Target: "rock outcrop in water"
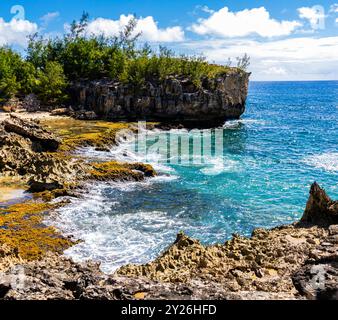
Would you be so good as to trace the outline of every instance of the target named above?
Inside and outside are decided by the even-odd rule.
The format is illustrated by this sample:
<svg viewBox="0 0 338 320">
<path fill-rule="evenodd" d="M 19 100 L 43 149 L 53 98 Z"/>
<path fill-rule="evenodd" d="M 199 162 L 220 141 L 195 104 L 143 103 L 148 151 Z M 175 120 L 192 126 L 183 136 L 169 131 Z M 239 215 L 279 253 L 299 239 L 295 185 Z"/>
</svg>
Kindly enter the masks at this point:
<svg viewBox="0 0 338 320">
<path fill-rule="evenodd" d="M 178 122 L 199 124 L 205 126 L 213 126 L 222 124 L 228 119 L 237 119 L 244 113 L 246 100 L 248 92 L 249 74 L 242 71 L 231 71 L 223 76 L 213 79 L 204 79 L 201 87 L 197 87 L 191 80 L 181 77 L 171 77 L 163 81 L 156 80 L 147 82 L 141 87 L 137 87 L 107 80 L 77 83 L 73 85 L 72 92 L 73 100 L 77 108 L 95 112 L 99 117 L 114 120 L 158 120 L 166 122 Z"/>
<path fill-rule="evenodd" d="M 323 189 L 316 183 L 314 183 L 311 188 L 310 192 L 310 196 L 303 216 L 301 220 L 302 223 L 307 223 L 311 224 L 324 225 L 338 224 L 338 201 L 332 201 Z"/>
</svg>

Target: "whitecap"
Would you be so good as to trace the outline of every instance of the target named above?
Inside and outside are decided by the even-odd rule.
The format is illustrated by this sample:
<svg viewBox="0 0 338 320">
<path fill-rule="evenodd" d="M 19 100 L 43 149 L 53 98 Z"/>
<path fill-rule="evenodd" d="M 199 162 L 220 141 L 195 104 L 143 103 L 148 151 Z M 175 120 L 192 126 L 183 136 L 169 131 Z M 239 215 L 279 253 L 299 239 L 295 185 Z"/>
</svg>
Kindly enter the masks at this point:
<svg viewBox="0 0 338 320">
<path fill-rule="evenodd" d="M 238 171 L 240 167 L 240 163 L 234 160 L 221 158 L 214 158 L 209 160 L 209 163 L 207 167 L 201 169 L 200 172 L 201 172 L 206 175 L 215 175 L 215 176 L 225 172 L 234 172 Z"/>
<path fill-rule="evenodd" d="M 266 121 L 257 119 L 241 119 L 237 120 L 233 120 L 225 122 L 225 123 L 223 126 L 224 129 L 236 129 L 241 125 L 265 125 L 267 124 Z"/>
<path fill-rule="evenodd" d="M 326 171 L 333 172 L 337 172 L 338 170 L 338 153 L 336 152 L 327 152 L 329 153 L 325 153 L 316 155 L 312 155 L 305 158 L 304 161 L 307 165 L 315 167 L 319 169 L 323 169 Z"/>
</svg>

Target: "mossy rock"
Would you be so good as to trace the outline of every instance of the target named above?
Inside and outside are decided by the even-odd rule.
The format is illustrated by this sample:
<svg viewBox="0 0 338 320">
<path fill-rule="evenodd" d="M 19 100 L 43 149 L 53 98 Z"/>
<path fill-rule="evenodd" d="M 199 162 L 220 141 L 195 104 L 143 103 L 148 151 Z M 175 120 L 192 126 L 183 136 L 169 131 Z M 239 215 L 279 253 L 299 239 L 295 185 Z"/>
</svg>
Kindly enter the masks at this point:
<svg viewBox="0 0 338 320">
<path fill-rule="evenodd" d="M 37 201 L 30 201 L 23 203 L 14 205 L 0 209 L 0 244 L 5 244 L 12 248 L 16 248 L 20 256 L 24 259 L 29 261 L 38 259 L 42 257 L 48 252 L 52 251 L 53 252 L 61 253 L 75 243 L 69 239 L 62 236 L 55 228 L 44 225 L 43 222 L 45 216 L 47 212 L 58 207 L 58 205 Z"/>
<path fill-rule="evenodd" d="M 126 163 L 122 163 L 114 161 L 110 162 L 96 163 L 92 164 L 93 169 L 90 172 L 90 179 L 102 181 L 112 180 L 117 181 L 131 181 L 140 181 L 147 177 L 152 177 L 156 176 L 156 171 L 150 165 L 139 163 L 132 164 Z"/>
</svg>

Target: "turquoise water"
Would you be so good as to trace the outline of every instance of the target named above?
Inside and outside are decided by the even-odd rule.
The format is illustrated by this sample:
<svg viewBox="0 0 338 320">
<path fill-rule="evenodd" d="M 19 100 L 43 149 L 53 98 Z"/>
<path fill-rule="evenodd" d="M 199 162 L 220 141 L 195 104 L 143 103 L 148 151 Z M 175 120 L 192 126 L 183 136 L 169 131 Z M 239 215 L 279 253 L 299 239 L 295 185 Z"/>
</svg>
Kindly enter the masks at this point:
<svg viewBox="0 0 338 320">
<path fill-rule="evenodd" d="M 80 261 L 92 259 L 102 262 L 102 269 L 108 273 L 125 263 L 144 263 L 155 257 L 173 241 L 177 233 L 181 230 L 207 244 L 223 242 L 235 233 L 250 235 L 254 228 L 263 227 L 268 228 L 297 221 L 301 216 L 307 200 L 310 186 L 316 180 L 334 198 L 338 198 L 338 82 L 284 82 L 264 83 L 253 82 L 250 86 L 247 110 L 241 120 L 226 123 L 222 131 L 224 151 L 215 156 L 216 142 L 212 143 L 212 153 L 204 159 L 205 163 L 192 165 L 181 160 L 190 154 L 180 155 L 181 163 L 169 164 L 166 157 L 159 157 L 156 152 L 150 153 L 147 159 L 141 154 L 135 154 L 133 142 L 123 143 L 109 154 L 86 150 L 87 154 L 95 157 L 133 161 L 149 161 L 160 171 L 160 177 L 142 183 L 112 184 L 99 183 L 90 186 L 81 199 L 73 199 L 72 204 L 60 211 L 60 215 L 54 223 L 65 232 L 85 241 L 69 250 L 67 254 Z M 201 130 L 191 133 L 181 130 L 171 131 L 171 136 L 183 138 L 201 136 Z M 169 132 L 150 134 L 150 139 L 167 137 Z M 176 158 L 171 154 L 171 160 Z"/>
</svg>

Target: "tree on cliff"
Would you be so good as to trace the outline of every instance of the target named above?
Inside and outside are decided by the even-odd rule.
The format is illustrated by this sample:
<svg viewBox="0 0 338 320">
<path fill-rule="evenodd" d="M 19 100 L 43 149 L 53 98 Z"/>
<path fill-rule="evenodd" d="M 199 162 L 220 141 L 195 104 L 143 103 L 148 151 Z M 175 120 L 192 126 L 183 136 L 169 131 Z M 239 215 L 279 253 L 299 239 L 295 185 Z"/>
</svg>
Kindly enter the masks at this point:
<svg viewBox="0 0 338 320">
<path fill-rule="evenodd" d="M 141 87 L 146 81 L 159 80 L 164 80 L 170 76 L 183 76 L 191 80 L 195 86 L 199 87 L 205 78 L 211 78 L 228 73 L 231 67 L 208 63 L 204 57 L 198 56 L 175 55 L 173 51 L 160 47 L 158 51 L 154 50 L 147 44 L 140 46 L 138 40 L 141 34 L 136 32 L 137 18 L 132 18 L 118 35 L 111 37 L 100 35 L 88 34 L 89 15 L 84 12 L 79 21 L 75 21 L 71 24 L 69 32 L 62 37 L 46 39 L 36 34 L 30 37 L 25 60 L 11 49 L 5 48 L 0 49 L 0 102 L 17 95 L 26 95 L 34 92 L 44 105 L 57 104 L 64 102 L 67 98 L 66 91 L 67 85 L 80 80 L 94 80 L 106 77 L 122 82 L 132 84 L 137 88 Z M 246 55 L 238 60 L 237 71 L 244 70 L 248 67 L 250 58 Z"/>
<path fill-rule="evenodd" d="M 51 104 L 53 105 L 63 103 L 67 99 L 67 95 L 65 94 L 65 90 L 67 86 L 67 81 L 65 76 L 63 70 L 62 66 L 57 62 L 48 61 L 45 66 L 44 70 L 39 70 L 37 77 L 37 81 L 36 92 L 41 102 L 46 105 Z"/>
</svg>

